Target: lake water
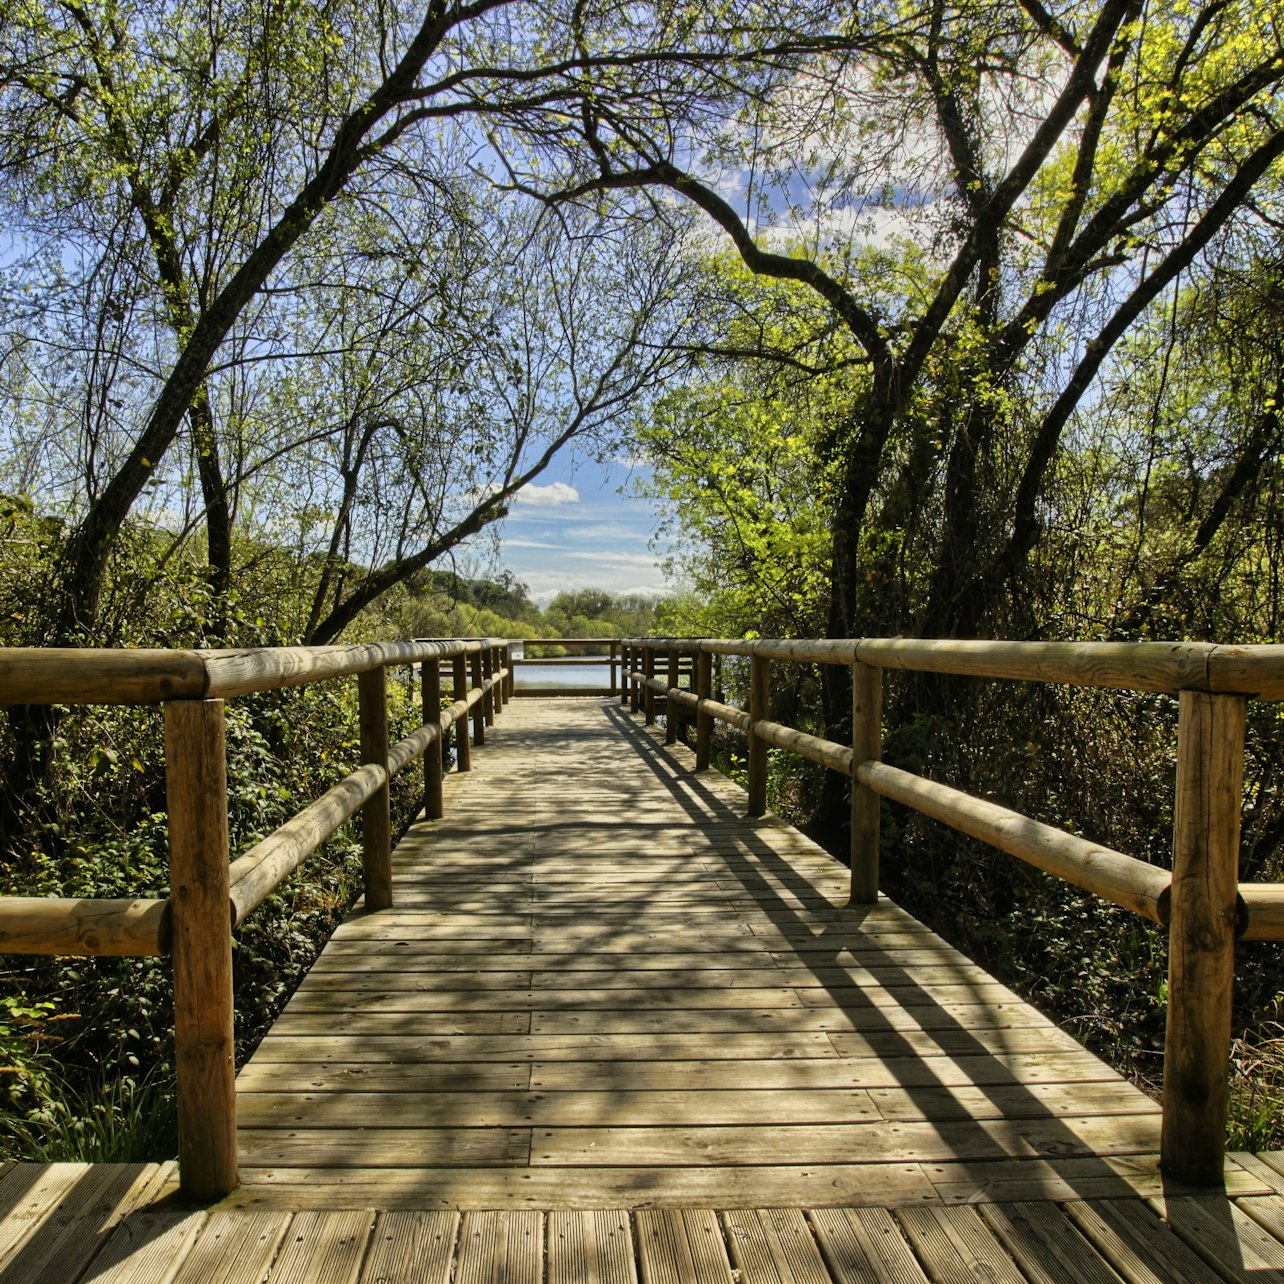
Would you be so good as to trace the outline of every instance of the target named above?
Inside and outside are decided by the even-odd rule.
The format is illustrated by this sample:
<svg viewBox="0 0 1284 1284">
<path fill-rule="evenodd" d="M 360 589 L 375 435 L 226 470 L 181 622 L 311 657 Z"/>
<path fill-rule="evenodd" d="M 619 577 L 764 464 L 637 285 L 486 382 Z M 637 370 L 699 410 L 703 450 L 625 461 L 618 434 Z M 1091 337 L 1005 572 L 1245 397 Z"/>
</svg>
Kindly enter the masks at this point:
<svg viewBox="0 0 1284 1284">
<path fill-rule="evenodd" d="M 561 689 L 576 688 L 600 689 L 605 695 L 610 685 L 610 665 L 606 663 L 589 665 L 548 665 L 528 666 L 517 662 L 514 666 L 514 679 L 517 690 Z"/>
</svg>

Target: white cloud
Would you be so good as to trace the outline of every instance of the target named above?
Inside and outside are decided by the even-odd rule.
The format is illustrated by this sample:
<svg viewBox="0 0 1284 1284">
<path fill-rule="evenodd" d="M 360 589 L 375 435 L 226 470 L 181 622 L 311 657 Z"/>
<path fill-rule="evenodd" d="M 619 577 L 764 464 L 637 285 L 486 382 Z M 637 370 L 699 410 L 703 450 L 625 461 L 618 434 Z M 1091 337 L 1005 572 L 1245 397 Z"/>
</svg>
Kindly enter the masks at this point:
<svg viewBox="0 0 1284 1284">
<path fill-rule="evenodd" d="M 573 486 L 559 481 L 546 486 L 534 485 L 527 485 L 516 495 L 516 502 L 524 506 L 541 507 L 552 507 L 580 503 L 580 492 Z"/>
</svg>

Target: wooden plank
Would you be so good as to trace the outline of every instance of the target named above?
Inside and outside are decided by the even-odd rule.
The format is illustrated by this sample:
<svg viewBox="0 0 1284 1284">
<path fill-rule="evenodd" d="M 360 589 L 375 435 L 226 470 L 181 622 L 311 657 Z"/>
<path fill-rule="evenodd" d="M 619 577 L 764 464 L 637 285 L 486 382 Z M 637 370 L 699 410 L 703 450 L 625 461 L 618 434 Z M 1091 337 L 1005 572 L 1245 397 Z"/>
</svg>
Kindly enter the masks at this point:
<svg viewBox="0 0 1284 1284">
<path fill-rule="evenodd" d="M 1010 1202 L 1026 1199 L 1073 1200 L 1159 1195 L 1175 1184 L 1159 1174 L 1157 1146 L 1151 1153 L 1102 1153 L 1093 1157 L 1043 1158 L 1015 1163 L 1011 1161 L 927 1164 L 923 1168 L 931 1180 L 937 1197 L 947 1203 Z M 1263 1189 L 1249 1175 L 1227 1167 L 1226 1186 L 1236 1194 L 1261 1194 Z"/>
<path fill-rule="evenodd" d="M 547 1284 L 637 1284 L 632 1230 L 628 1213 L 616 1211 L 573 1211 L 561 1210 L 548 1213 Z"/>
<path fill-rule="evenodd" d="M 493 1281 L 502 1281 L 506 1284 L 542 1284 L 544 1217 L 540 1212 L 502 1210 L 467 1213 L 463 1218 L 456 1271 L 456 1284 L 489 1284 Z"/>
<path fill-rule="evenodd" d="M 1008 1204 L 983 1204 L 976 1207 L 980 1217 L 1013 1257 L 1031 1284 L 1119 1284 L 1118 1276 L 1097 1254 L 1054 1202 L 1023 1202 Z"/>
<path fill-rule="evenodd" d="M 767 1060 L 682 1060 L 630 1061 L 614 1068 L 597 1062 L 532 1062 L 530 1088 L 551 1091 L 583 1091 L 610 1085 L 619 1090 L 631 1085 L 638 1089 L 657 1090 L 686 1087 L 690 1092 L 711 1089 L 828 1089 L 857 1086 L 872 1092 L 881 1089 L 907 1093 L 915 1087 L 932 1089 L 976 1085 L 1022 1085 L 1022 1091 L 1045 1084 L 1073 1084 L 1090 1086 L 1103 1081 L 1113 1087 L 1122 1083 L 1114 1071 L 1085 1052 L 1057 1055 L 1030 1054 L 1007 1057 L 995 1055 L 920 1058 L 912 1056 L 810 1059 L 780 1057 Z"/>
<path fill-rule="evenodd" d="M 733 1277 L 717 1215 L 710 1209 L 641 1209 L 635 1215 L 636 1234 L 643 1284 L 727 1284 Z"/>
<path fill-rule="evenodd" d="M 518 1128 L 462 1128 L 378 1129 L 370 1132 L 359 1128 L 295 1129 L 290 1131 L 244 1128 L 239 1132 L 243 1161 L 250 1167 L 270 1166 L 308 1168 L 379 1166 L 390 1168 L 438 1164 L 444 1166 L 525 1165 L 530 1152 L 529 1130 Z"/>
<path fill-rule="evenodd" d="M 1118 1117 L 1103 1119 L 1089 1116 L 1080 1118 L 977 1121 L 938 1124 L 877 1122 L 831 1125 L 822 1130 L 809 1126 L 778 1124 L 746 1135 L 746 1129 L 721 1126 L 684 1127 L 677 1129 L 623 1127 L 539 1128 L 532 1139 L 531 1164 L 573 1165 L 598 1163 L 607 1152 L 629 1157 L 628 1162 L 643 1165 L 706 1163 L 730 1165 L 766 1164 L 932 1162 L 1077 1155 L 1086 1157 L 1106 1153 L 1144 1153 L 1154 1150 L 1158 1139 L 1158 1122 L 1150 1117 Z"/>
<path fill-rule="evenodd" d="M 929 1202 L 937 1197 L 919 1164 L 829 1165 L 737 1167 L 695 1166 L 660 1168 L 633 1166 L 497 1168 L 422 1168 L 388 1169 L 377 1166 L 325 1169 L 246 1168 L 245 1184 L 229 1201 L 288 1209 L 346 1207 L 495 1209 L 500 1208 L 618 1209 L 624 1207 L 713 1208 L 721 1204 L 818 1208 L 824 1206 L 896 1206 Z"/>
<path fill-rule="evenodd" d="M 903 1237 L 893 1216 L 887 1209 L 811 1209 L 808 1216 L 835 1284 L 929 1284 L 928 1279 Z"/>
<path fill-rule="evenodd" d="M 1134 1200 L 1103 1200 L 1091 1202 L 1076 1201 L 1065 1205 L 1066 1213 L 1100 1254 L 1130 1284 L 1209 1284 L 1210 1273 L 1203 1261 L 1143 1202 Z"/>
<path fill-rule="evenodd" d="M 138 1210 L 115 1227 L 92 1264 L 91 1284 L 169 1284 L 204 1228 L 208 1215 L 205 1210 L 168 1209 L 163 1211 Z"/>
<path fill-rule="evenodd" d="M 506 1061 L 595 1061 L 716 1058 L 743 1059 L 838 1057 L 831 1038 L 820 1032 L 808 1034 L 725 1034 L 712 1042 L 701 1034 L 653 1035 L 642 1040 L 632 1035 L 524 1035 L 519 1041 L 514 1035 L 454 1034 L 403 1036 L 361 1034 L 336 1036 L 270 1035 L 257 1048 L 254 1059 L 266 1062 L 328 1061 L 373 1062 L 433 1060 L 468 1062 L 495 1057 Z"/>
<path fill-rule="evenodd" d="M 799 1006 L 733 1006 L 727 1009 L 696 1007 L 697 998 L 688 996 L 686 1009 L 645 1008 L 617 1011 L 590 1007 L 584 1010 L 542 1009 L 530 1012 L 530 1029 L 533 1034 L 581 1032 L 595 1034 L 656 1033 L 778 1031 L 802 1034 L 821 1031 L 866 1038 L 853 1032 L 878 1026 L 878 1034 L 868 1036 L 871 1041 L 881 1035 L 887 1039 L 902 1031 L 917 1034 L 939 1031 L 952 1048 L 971 1037 L 974 1046 L 985 1046 L 984 1036 L 1003 1036 L 1019 1028 L 1027 1037 L 1027 1046 L 1037 1046 L 1048 1027 L 1046 1018 L 1032 1009 L 1017 1006 L 943 1005 L 906 1009 L 895 1007 L 869 1008 L 864 1016 L 834 1008 L 818 1009 Z M 403 1030 L 414 1030 L 418 1022 L 432 1023 L 435 1014 L 397 1013 L 394 1022 Z M 365 1019 L 375 1031 L 382 1014 L 373 1014 Z M 449 1018 L 459 1020 L 484 1014 L 454 1013 Z"/>
<path fill-rule="evenodd" d="M 1228 1162 L 1252 1174 L 1265 1183 L 1274 1192 L 1284 1194 L 1284 1172 L 1277 1166 L 1267 1162 L 1268 1155 L 1250 1154 L 1246 1152 L 1235 1152 L 1227 1156 Z"/>
<path fill-rule="evenodd" d="M 239 1103 L 242 1128 L 367 1128 L 540 1126 L 572 1127 L 610 1123 L 612 1127 L 628 1126 L 834 1124 L 882 1120 L 868 1093 L 860 1090 L 784 1091 L 671 1091 L 476 1092 L 434 1093 L 404 1091 L 393 1093 L 358 1092 L 321 1094 L 269 1093 L 242 1094 Z"/>
<path fill-rule="evenodd" d="M 1069 1111 L 1096 1115 L 1158 1115 L 1161 1107 L 1132 1086 L 1117 1082 L 1086 1084 L 1076 1081 L 1069 1084 L 1024 1084 L 1018 1087 L 999 1085 L 983 1087 L 968 1086 L 903 1088 L 873 1088 L 868 1091 L 873 1104 L 884 1119 L 897 1121 L 1008 1118 L 1027 1116 L 1059 1116 Z"/>
<path fill-rule="evenodd" d="M 722 1216 L 731 1256 L 743 1284 L 831 1284 L 831 1279 L 802 1212 L 796 1208 L 729 1211 Z"/>
<path fill-rule="evenodd" d="M 991 1284 L 1028 1284 L 1013 1260 L 972 1208 L 909 1208 L 897 1211 L 897 1218 L 909 1242 L 935 1284 L 973 1284 L 980 1278 Z"/>
<path fill-rule="evenodd" d="M 517 1034 L 525 1033 L 529 1026 L 529 1014 L 522 1012 L 446 1012 L 404 1013 L 394 1012 L 368 1013 L 360 1011 L 320 1012 L 286 1010 L 275 1022 L 273 1038 L 310 1035 L 338 1037 L 349 1034 L 379 1035 L 454 1033 L 475 1035 L 507 1032 Z"/>
<path fill-rule="evenodd" d="M 1268 1196 L 1244 1197 L 1236 1199 L 1235 1206 L 1239 1211 L 1250 1217 L 1261 1227 L 1272 1235 L 1276 1241 L 1284 1242 L 1284 1201 L 1277 1194 Z"/>
<path fill-rule="evenodd" d="M 396 1063 L 357 1065 L 346 1062 L 283 1063 L 254 1059 L 238 1075 L 238 1109 L 244 1109 L 247 1099 L 255 1094 L 290 1093 L 306 1096 L 319 1093 L 348 1094 L 411 1092 L 427 1093 L 479 1092 L 501 1090 L 524 1091 L 530 1087 L 530 1063 L 400 1064 Z"/>
<path fill-rule="evenodd" d="M 1153 1201 L 1152 1205 L 1184 1242 L 1224 1279 L 1237 1282 L 1247 1275 L 1264 1284 L 1277 1284 L 1284 1279 L 1284 1245 L 1259 1223 L 1222 1196 L 1176 1196 Z"/>
<path fill-rule="evenodd" d="M 449 1284 L 461 1217 L 453 1211 L 393 1211 L 379 1212 L 371 1238 L 371 1250 L 360 1277 L 362 1284 L 422 1284 Z"/>
<path fill-rule="evenodd" d="M 271 1284 L 355 1284 L 366 1253 L 375 1219 L 373 1211 L 298 1212 L 292 1220 L 272 1269 Z"/>
<path fill-rule="evenodd" d="M 221 1284 L 262 1284 L 291 1221 L 290 1214 L 279 1211 L 250 1211 L 217 1209 L 212 1211 L 201 1234 L 176 1273 L 173 1284 L 207 1284 L 215 1279 Z"/>
<path fill-rule="evenodd" d="M 117 1222 L 122 1206 L 132 1207 L 134 1190 L 140 1180 L 149 1180 L 148 1166 L 136 1164 L 57 1164 L 31 1172 L 35 1179 L 22 1193 L 19 1204 L 5 1215 L 0 1277 L 28 1284 L 61 1284 L 76 1277 L 103 1247 Z"/>
<path fill-rule="evenodd" d="M 300 989 L 284 1010 L 291 1015 L 316 1012 L 341 1013 L 359 1004 L 363 1018 L 393 1013 L 407 1016 L 428 1013 L 514 1012 L 615 1009 L 622 1007 L 635 1011 L 667 1012 L 676 1009 L 706 1011 L 728 1009 L 736 1011 L 748 1008 L 803 1009 L 803 1003 L 791 987 L 749 988 L 730 991 L 709 987 L 692 991 L 671 987 L 651 987 L 634 990 L 581 988 L 577 990 L 501 990 L 488 987 L 477 990 L 393 989 L 386 993 L 363 993 L 357 1000 L 325 986 Z"/>
</svg>

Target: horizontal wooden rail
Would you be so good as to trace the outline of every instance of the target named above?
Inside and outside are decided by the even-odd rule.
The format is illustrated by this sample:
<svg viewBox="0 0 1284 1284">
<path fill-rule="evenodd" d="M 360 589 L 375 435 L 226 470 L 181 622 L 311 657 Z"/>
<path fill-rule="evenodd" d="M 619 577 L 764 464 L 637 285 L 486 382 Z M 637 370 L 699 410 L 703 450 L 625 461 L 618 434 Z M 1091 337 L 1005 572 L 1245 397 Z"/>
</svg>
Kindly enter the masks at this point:
<svg viewBox="0 0 1284 1284">
<path fill-rule="evenodd" d="M 609 657 L 605 654 L 599 655 L 570 655 L 558 657 L 524 657 L 513 661 L 518 667 L 536 667 L 540 666 L 559 667 L 604 667 L 609 661 Z"/>
<path fill-rule="evenodd" d="M 1284 940 L 1284 884 L 1250 884 L 1240 883 L 1238 889 L 1242 924 L 1239 937 L 1246 940 Z"/>
<path fill-rule="evenodd" d="M 751 730 L 753 734 L 768 742 L 847 776 L 851 775 L 853 751 L 850 747 L 764 719 L 752 724 Z"/>
<path fill-rule="evenodd" d="M 502 639 L 427 641 L 340 646 L 173 651 L 81 648 L 0 648 L 0 704 L 146 704 L 178 699 L 228 698 L 252 692 L 303 685 L 395 665 L 406 665 L 509 645 Z"/>
<path fill-rule="evenodd" d="M 794 640 L 782 639 L 651 639 L 624 639 L 626 645 L 664 652 L 672 647 L 682 652 L 788 660 L 808 663 L 850 665 L 856 660 L 876 667 L 998 679 L 1171 693 L 1190 691 L 1245 695 L 1266 700 L 1284 700 L 1284 645 L 1234 646 L 1187 642 L 1122 643 L 1084 642 L 1080 643 L 894 639 Z"/>
<path fill-rule="evenodd" d="M 406 766 L 427 752 L 428 748 L 449 728 L 429 723 L 423 725 L 408 736 L 390 746 L 388 753 L 388 779 L 395 778 Z"/>
<path fill-rule="evenodd" d="M 192 651 L 83 649 L 79 648 L 0 648 L 0 704 L 145 704 L 180 698 L 200 698 L 205 694 L 207 675 L 200 655 Z"/>
<path fill-rule="evenodd" d="M 168 899 L 89 899 L 0 896 L 0 953 L 100 956 L 157 956 L 167 954 L 170 948 L 170 904 Z"/>
<path fill-rule="evenodd" d="M 868 762 L 857 765 L 857 778 L 880 795 L 892 799 L 1023 860 L 1044 871 L 1131 910 L 1162 926 L 1168 924 L 1171 876 L 1168 871 L 1084 839 L 969 794 L 882 763 Z"/>
</svg>

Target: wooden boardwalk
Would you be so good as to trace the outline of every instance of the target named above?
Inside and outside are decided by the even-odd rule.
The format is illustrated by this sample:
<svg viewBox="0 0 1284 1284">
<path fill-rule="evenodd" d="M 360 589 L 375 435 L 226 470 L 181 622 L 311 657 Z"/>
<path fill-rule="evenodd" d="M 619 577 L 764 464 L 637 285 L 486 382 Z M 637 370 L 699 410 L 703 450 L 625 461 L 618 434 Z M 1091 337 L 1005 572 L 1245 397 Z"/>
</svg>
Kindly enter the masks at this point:
<svg viewBox="0 0 1284 1284">
<path fill-rule="evenodd" d="M 417 824 L 397 851 L 396 909 L 350 917 L 238 1080 L 243 1188 L 213 1210 L 178 1206 L 172 1166 L 14 1166 L 0 1173 L 0 1284 L 393 1281 L 666 1284 L 955 1284 L 959 1282 L 1154 1284 L 1284 1280 L 1284 1155 L 1232 1158 L 1224 1197 L 1165 1190 L 1157 1175 L 1158 1113 L 1153 1103 L 944 942 L 888 902 L 865 914 L 844 911 L 846 871 L 798 833 L 774 820 L 746 821 L 741 792 L 603 700 L 518 701 L 507 707 L 469 774 L 449 780 L 446 820 Z"/>
<path fill-rule="evenodd" d="M 764 1206 L 971 1200 L 988 1195 L 1120 1193 L 1158 1150 L 1158 1107 L 959 953 L 889 902 L 863 914 L 845 911 L 847 871 L 795 830 L 775 820 L 745 820 L 742 791 L 716 773 L 694 774 L 686 751 L 670 752 L 610 701 L 515 701 L 466 775 L 454 777 L 444 820 L 416 825 L 396 853 L 394 910 L 354 916 L 342 927 L 238 1079 L 242 1176 L 247 1193 L 293 1205 L 332 1200 L 337 1186 L 358 1200 L 432 1207 L 627 1207 L 661 1204 Z"/>
</svg>

